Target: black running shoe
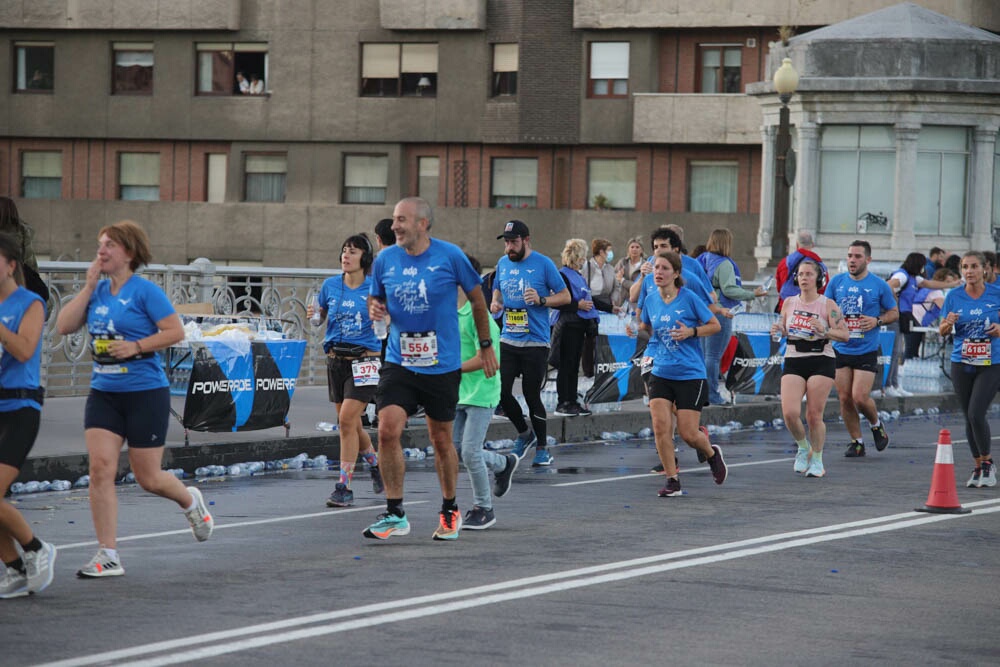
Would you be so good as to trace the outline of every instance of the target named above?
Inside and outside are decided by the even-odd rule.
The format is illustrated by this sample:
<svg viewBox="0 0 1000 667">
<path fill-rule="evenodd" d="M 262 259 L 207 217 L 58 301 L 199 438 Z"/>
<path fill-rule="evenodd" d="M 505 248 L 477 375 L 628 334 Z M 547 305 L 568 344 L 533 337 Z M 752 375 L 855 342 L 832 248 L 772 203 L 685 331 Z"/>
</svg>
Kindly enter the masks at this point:
<svg viewBox="0 0 1000 667">
<path fill-rule="evenodd" d="M 866 455 L 864 443 L 859 442 L 851 442 L 848 446 L 844 456 L 849 458 L 858 457 L 863 457 Z"/>
<path fill-rule="evenodd" d="M 878 451 L 882 451 L 889 445 L 889 439 L 884 424 L 880 423 L 878 427 L 872 428 L 872 432 L 874 437 L 876 450 Z"/>
<path fill-rule="evenodd" d="M 513 475 L 519 464 L 520 458 L 513 454 L 506 454 L 506 466 L 503 470 L 495 474 L 495 484 L 493 494 L 496 497 L 504 497 L 511 487 Z"/>
<path fill-rule="evenodd" d="M 384 483 L 378 465 L 369 466 L 369 470 L 371 475 L 373 491 L 376 494 L 382 494 L 384 491 Z"/>
<path fill-rule="evenodd" d="M 664 473 L 665 469 L 664 464 L 663 466 L 662 462 L 653 466 L 650 471 L 652 473 Z"/>
<path fill-rule="evenodd" d="M 665 487 L 658 492 L 658 497 L 674 497 L 683 495 L 683 493 L 679 480 L 674 478 L 668 478 Z"/>
<path fill-rule="evenodd" d="M 713 476 L 714 480 L 717 485 L 721 485 L 726 481 L 728 474 L 728 469 L 724 460 L 721 448 L 717 445 L 711 445 L 714 452 L 714 456 L 708 459 L 708 463 Z"/>
</svg>

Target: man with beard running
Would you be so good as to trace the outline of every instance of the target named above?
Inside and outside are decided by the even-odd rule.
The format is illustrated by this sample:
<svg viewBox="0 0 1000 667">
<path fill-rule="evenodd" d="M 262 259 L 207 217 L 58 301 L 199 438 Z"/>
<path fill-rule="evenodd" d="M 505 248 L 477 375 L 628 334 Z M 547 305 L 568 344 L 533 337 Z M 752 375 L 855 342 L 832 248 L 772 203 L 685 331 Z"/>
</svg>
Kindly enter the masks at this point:
<svg viewBox="0 0 1000 667">
<path fill-rule="evenodd" d="M 491 312 L 495 315 L 503 313 L 502 321 L 500 367 L 501 381 L 500 404 L 519 434 L 515 442 L 514 454 L 523 460 L 532 446 L 537 446 L 532 466 L 550 466 L 553 459 L 547 448 L 546 412 L 541 399 L 541 391 L 545 381 L 550 341 L 549 309 L 570 303 L 570 293 L 554 262 L 546 256 L 532 251 L 530 244 L 530 233 L 526 224 L 517 219 L 506 223 L 503 233 L 497 239 L 504 239 L 505 255 L 498 261 Z M 522 379 L 522 392 L 530 413 L 531 427 L 527 423 L 520 405 L 512 393 L 513 383 L 519 375 Z"/>
<path fill-rule="evenodd" d="M 876 449 L 882 452 L 890 442 L 884 425 L 880 423 L 877 407 L 870 395 L 878 366 L 880 326 L 897 321 L 899 313 L 893 291 L 886 281 L 870 273 L 868 267 L 871 260 L 871 246 L 867 241 L 856 240 L 849 246 L 847 258 L 848 272 L 835 275 L 824 294 L 835 301 L 840 308 L 849 331 L 848 342 L 833 342 L 836 359 L 835 384 L 840 401 L 842 418 L 851 440 L 845 453 L 846 457 L 865 457 L 865 448 L 860 425 L 859 412 L 865 416 L 871 426 Z"/>
</svg>

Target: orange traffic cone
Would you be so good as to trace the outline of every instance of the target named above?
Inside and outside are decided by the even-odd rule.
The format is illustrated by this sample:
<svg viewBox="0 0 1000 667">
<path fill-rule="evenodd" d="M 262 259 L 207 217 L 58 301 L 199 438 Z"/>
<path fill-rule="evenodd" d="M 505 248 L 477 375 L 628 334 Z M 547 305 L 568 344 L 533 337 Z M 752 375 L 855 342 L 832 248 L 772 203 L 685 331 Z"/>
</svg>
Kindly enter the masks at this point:
<svg viewBox="0 0 1000 667">
<path fill-rule="evenodd" d="M 929 495 L 924 507 L 914 509 L 919 512 L 963 514 L 972 512 L 962 507 L 958 499 L 955 480 L 953 453 L 950 432 L 946 429 L 941 429 L 938 442 L 934 467 Z"/>
</svg>

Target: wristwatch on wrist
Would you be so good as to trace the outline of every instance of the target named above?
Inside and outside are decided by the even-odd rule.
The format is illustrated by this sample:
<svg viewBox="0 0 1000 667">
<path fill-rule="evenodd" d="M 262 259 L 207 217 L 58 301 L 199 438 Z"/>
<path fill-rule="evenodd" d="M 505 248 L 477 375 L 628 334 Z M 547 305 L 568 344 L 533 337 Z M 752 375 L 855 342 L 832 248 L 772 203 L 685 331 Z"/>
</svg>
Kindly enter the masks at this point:
<svg viewBox="0 0 1000 667">
<path fill-rule="evenodd" d="M 876 321 L 878 326 L 880 327 L 883 326 L 883 321 L 881 317 L 878 317 Z"/>
<path fill-rule="evenodd" d="M 493 343 L 490 338 L 489 338 L 479 340 L 479 345 L 481 349 L 487 349 L 491 347 Z"/>
<path fill-rule="evenodd" d="M 539 302 L 538 302 L 540 306 L 545 306 L 547 301 L 546 297 L 542 296 L 540 297 L 539 298 Z"/>
</svg>

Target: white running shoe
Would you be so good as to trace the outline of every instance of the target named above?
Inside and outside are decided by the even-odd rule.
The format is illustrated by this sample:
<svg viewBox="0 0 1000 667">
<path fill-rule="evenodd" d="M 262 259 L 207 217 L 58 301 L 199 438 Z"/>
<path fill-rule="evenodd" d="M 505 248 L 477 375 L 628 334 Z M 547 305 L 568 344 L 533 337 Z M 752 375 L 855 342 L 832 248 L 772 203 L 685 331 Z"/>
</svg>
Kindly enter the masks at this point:
<svg viewBox="0 0 1000 667">
<path fill-rule="evenodd" d="M 803 473 L 807 471 L 809 467 L 811 449 L 801 449 L 800 447 L 797 451 L 793 468 L 794 472 L 799 473 Z"/>
<path fill-rule="evenodd" d="M 40 592 L 50 585 L 54 576 L 54 564 L 56 557 L 56 548 L 51 544 L 41 540 L 42 548 L 37 551 L 25 551 L 22 558 L 24 563 L 28 590 L 32 593 Z"/>
<path fill-rule="evenodd" d="M 810 459 L 810 463 L 806 473 L 807 477 L 815 477 L 817 478 L 825 476 L 825 469 L 821 460 L 817 457 Z"/>
<path fill-rule="evenodd" d="M 194 508 L 190 510 L 185 510 L 184 513 L 190 524 L 194 535 L 198 541 L 203 542 L 210 538 L 214 528 L 214 520 L 208 510 L 200 490 L 195 487 L 186 487 L 195 500 L 196 504 Z"/>
<path fill-rule="evenodd" d="M 117 560 L 112 558 L 104 548 L 100 548 L 96 555 L 91 560 L 91 561 L 77 572 L 78 578 L 96 578 L 117 576 L 121 576 L 125 573 L 121 563 Z"/>
<path fill-rule="evenodd" d="M 29 594 L 26 575 L 17 569 L 10 567 L 3 567 L 3 573 L 0 577 L 0 599 L 6 599 L 24 596 Z"/>
<path fill-rule="evenodd" d="M 980 481 L 980 487 L 993 487 L 997 485 L 996 467 L 992 461 L 983 461 L 981 464 L 982 471 Z"/>
<path fill-rule="evenodd" d="M 889 386 L 884 389 L 884 395 L 887 397 L 892 397 L 896 398 L 903 397 L 903 395 L 898 387 Z"/>
</svg>

